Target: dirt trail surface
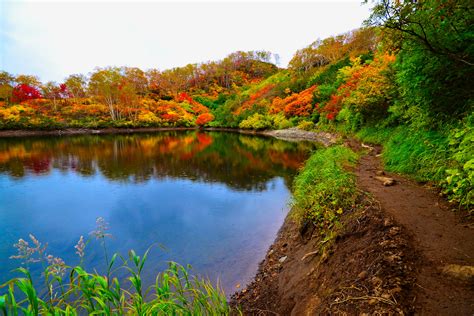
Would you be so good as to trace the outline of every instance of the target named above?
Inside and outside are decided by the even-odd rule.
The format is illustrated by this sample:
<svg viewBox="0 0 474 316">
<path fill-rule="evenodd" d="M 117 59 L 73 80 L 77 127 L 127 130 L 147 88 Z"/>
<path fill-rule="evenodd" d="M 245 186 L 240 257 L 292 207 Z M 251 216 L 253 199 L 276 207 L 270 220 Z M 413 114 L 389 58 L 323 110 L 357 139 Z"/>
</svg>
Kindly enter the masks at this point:
<svg viewBox="0 0 474 316">
<path fill-rule="evenodd" d="M 379 156 L 380 148 L 374 148 L 370 153 L 361 158 L 356 173 L 359 187 L 368 192 L 379 202 L 382 210 L 391 216 L 411 235 L 415 249 L 420 255 L 415 274 L 416 282 L 413 290 L 415 313 L 422 315 L 474 315 L 474 225 L 462 221 L 456 213 L 452 212 L 450 205 L 444 201 L 432 190 L 405 178 L 390 174 L 383 174 Z M 380 180 L 381 175 L 395 179 L 395 185 L 385 187 Z"/>
</svg>

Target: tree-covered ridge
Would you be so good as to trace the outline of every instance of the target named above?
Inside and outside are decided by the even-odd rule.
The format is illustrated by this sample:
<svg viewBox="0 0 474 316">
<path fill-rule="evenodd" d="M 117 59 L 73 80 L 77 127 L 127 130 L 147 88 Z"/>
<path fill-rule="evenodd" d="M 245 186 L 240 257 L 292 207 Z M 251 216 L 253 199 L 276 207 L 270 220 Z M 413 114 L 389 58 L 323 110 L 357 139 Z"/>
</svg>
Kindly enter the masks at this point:
<svg viewBox="0 0 474 316">
<path fill-rule="evenodd" d="M 278 129 L 296 126 L 305 129 L 315 128 L 354 134 L 365 140 L 385 144 L 384 163 L 389 170 L 411 174 L 419 180 L 439 183 L 450 197 L 469 207 L 473 206 L 474 169 L 473 94 L 472 81 L 474 77 L 473 4 L 469 1 L 430 0 L 422 2 L 381 0 L 376 2 L 364 28 L 324 39 L 319 39 L 296 52 L 287 69 L 279 69 L 270 62 L 272 54 L 265 52 L 233 53 L 223 60 L 162 71 L 153 70 L 145 72 L 136 68 L 111 68 L 97 69 L 88 76 L 72 75 L 61 84 L 41 84 L 35 77 L 20 75 L 15 77 L 5 72 L 0 75 L 2 105 L 0 109 L 0 128 L 30 128 L 168 126 L 204 126 L 252 129 Z"/>
</svg>

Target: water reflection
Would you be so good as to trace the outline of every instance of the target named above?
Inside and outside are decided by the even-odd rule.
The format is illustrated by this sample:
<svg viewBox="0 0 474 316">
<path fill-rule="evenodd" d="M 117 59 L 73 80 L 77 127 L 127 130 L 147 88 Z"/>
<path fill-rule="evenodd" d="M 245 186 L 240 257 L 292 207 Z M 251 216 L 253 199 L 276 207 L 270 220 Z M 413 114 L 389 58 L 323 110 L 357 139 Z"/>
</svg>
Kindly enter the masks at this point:
<svg viewBox="0 0 474 316">
<path fill-rule="evenodd" d="M 73 248 L 79 237 L 92 231 L 97 217 L 102 216 L 109 222 L 114 238 L 107 242 L 109 251 L 126 255 L 130 248 L 142 253 L 153 243 L 163 244 L 169 251 L 154 250 L 148 258 L 145 283 L 151 283 L 158 270 L 165 268 L 167 259 L 193 265 L 196 273 L 209 276 L 213 280 L 220 278 L 226 290 L 231 293 L 237 283 L 245 284 L 255 273 L 258 263 L 273 240 L 286 215 L 290 184 L 297 170 L 308 156 L 311 144 L 286 142 L 274 139 L 227 133 L 208 133 L 193 131 L 126 135 L 89 135 L 69 137 L 43 137 L 0 139 L 0 230 L 2 234 L 0 241 L 0 284 L 10 277 L 9 272 L 20 264 L 7 258 L 16 253 L 12 244 L 32 233 L 43 242 L 48 242 L 50 253 L 63 259 L 71 266 L 79 262 Z M 104 261 L 100 245 L 91 241 L 87 247 L 84 263 L 88 268 L 102 270 Z M 39 275 L 41 266 L 33 274 Z"/>
<path fill-rule="evenodd" d="M 227 133 L 179 132 L 169 132 L 156 134 L 113 135 L 91 135 L 67 137 L 55 137 L 18 139 L 14 138 L 0 140 L 0 172 L 15 178 L 22 178 L 30 174 L 36 175 L 49 174 L 53 168 L 65 172 L 74 172 L 85 177 L 98 173 L 113 181 L 141 183 L 153 178 L 160 179 L 167 177 L 190 179 L 196 181 L 224 183 L 232 188 L 244 190 L 263 190 L 267 181 L 276 176 L 283 176 L 289 181 L 288 172 L 297 170 L 305 159 L 308 151 L 314 145 L 307 143 L 292 143 L 279 140 Z"/>
</svg>

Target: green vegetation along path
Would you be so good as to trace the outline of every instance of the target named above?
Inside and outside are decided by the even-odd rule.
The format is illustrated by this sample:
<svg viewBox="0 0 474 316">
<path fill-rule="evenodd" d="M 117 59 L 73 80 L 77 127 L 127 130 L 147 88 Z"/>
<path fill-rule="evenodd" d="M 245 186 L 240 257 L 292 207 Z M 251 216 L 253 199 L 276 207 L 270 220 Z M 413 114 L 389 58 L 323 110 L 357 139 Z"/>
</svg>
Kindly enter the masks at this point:
<svg viewBox="0 0 474 316">
<path fill-rule="evenodd" d="M 381 203 L 381 208 L 411 233 L 415 250 L 420 254 L 416 267 L 416 283 L 414 287 L 414 304 L 417 314 L 426 315 L 474 315 L 474 225 L 462 221 L 456 213 L 450 211 L 451 207 L 434 192 L 423 186 L 405 178 L 390 174 L 384 174 L 378 154 L 379 149 L 373 149 L 369 154 L 362 157 L 356 172 L 359 187 L 373 195 Z M 394 178 L 395 185 L 385 186 L 382 182 L 380 176 Z"/>
</svg>

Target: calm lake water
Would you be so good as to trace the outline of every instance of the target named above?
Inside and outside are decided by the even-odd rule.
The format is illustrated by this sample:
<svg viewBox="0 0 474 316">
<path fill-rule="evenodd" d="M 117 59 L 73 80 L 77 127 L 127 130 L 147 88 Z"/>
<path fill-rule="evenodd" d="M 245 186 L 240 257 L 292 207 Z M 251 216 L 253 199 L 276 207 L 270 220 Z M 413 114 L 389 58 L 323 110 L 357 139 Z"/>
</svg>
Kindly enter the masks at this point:
<svg viewBox="0 0 474 316">
<path fill-rule="evenodd" d="M 299 167 L 303 164 L 313 146 L 307 143 L 292 143 L 274 139 L 228 133 L 210 133 L 193 131 L 122 135 L 89 135 L 62 137 L 0 138 L 0 284 L 14 275 L 10 271 L 21 264 L 18 260 L 8 259 L 17 252 L 13 245 L 20 237 L 29 241 L 28 236 L 31 232 L 43 243 L 48 243 L 48 253 L 62 258 L 69 266 L 79 263 L 74 247 L 81 235 L 92 241 L 86 246 L 85 267 L 104 270 L 104 256 L 100 243 L 89 236 L 95 227 L 96 218 L 102 216 L 109 224 L 112 237 L 105 242 L 110 253 L 118 252 L 125 256 L 130 248 L 141 254 L 152 244 L 162 244 L 166 250 L 155 247 L 151 250 L 144 274 L 147 281 L 152 282 L 157 272 L 165 267 L 168 260 L 193 265 L 193 273 L 208 277 L 215 282 L 218 277 L 227 293 L 234 292 L 236 283 L 245 285 L 255 274 L 259 262 L 274 239 L 287 213 L 292 180 Z M 42 264 L 29 264 L 37 276 Z"/>
</svg>

